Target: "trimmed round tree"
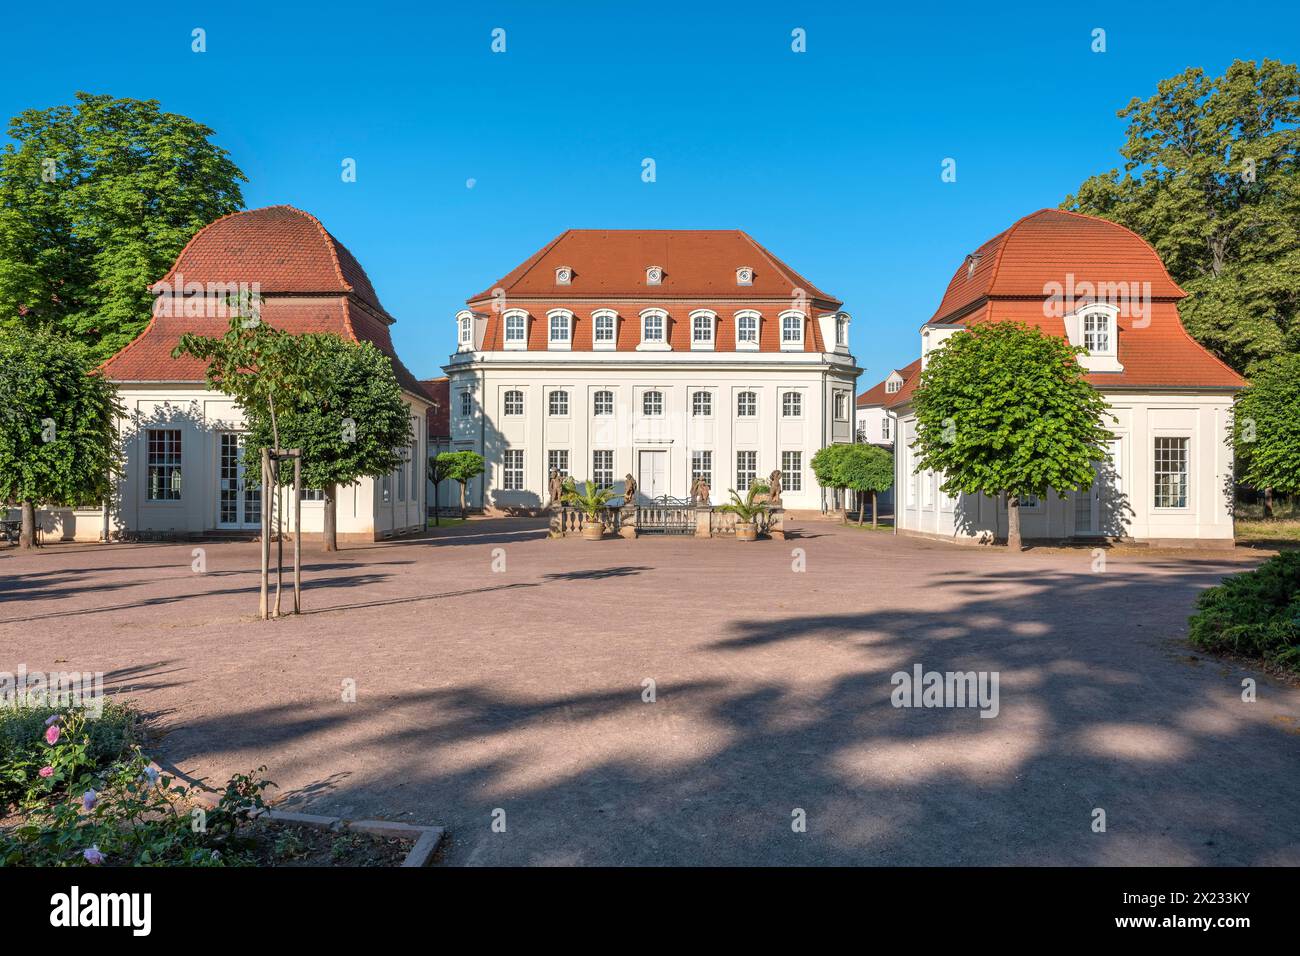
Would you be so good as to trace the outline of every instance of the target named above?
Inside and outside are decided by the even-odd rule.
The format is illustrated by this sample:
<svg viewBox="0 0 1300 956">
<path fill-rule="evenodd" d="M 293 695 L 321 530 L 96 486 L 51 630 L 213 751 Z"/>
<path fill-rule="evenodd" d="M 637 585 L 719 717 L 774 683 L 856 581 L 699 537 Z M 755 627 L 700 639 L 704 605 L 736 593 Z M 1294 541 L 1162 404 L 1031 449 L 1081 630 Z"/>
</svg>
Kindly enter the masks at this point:
<svg viewBox="0 0 1300 956">
<path fill-rule="evenodd" d="M 19 335 L 0 336 L 0 502 L 14 500 L 21 505 L 20 548 L 35 547 L 35 506 L 41 502 L 65 506 L 105 498 L 110 492 L 114 474 L 120 469 L 120 444 L 115 422 L 121 411 L 113 385 L 94 372 L 88 349 L 68 338 L 44 328 Z"/>
<path fill-rule="evenodd" d="M 1270 499 L 1272 490 L 1294 495 L 1300 492 L 1300 354 L 1290 354 L 1256 365 L 1249 387 L 1242 392 L 1234 408 L 1234 437 L 1239 477 L 1242 482 L 1257 489 L 1264 489 Z"/>
<path fill-rule="evenodd" d="M 878 527 L 878 511 L 877 494 L 892 487 L 894 479 L 894 459 L 892 454 L 881 448 L 867 444 L 840 445 L 848 450 L 840 455 L 837 464 L 837 482 L 857 493 L 859 506 L 858 525 L 863 525 L 866 495 L 870 493 L 872 504 L 872 527 Z"/>
<path fill-rule="evenodd" d="M 278 429 L 279 448 L 301 448 L 303 487 L 322 490 L 324 498 L 323 550 L 337 551 L 337 488 L 367 477 L 378 479 L 404 464 L 401 452 L 413 442 L 410 414 L 389 359 L 372 344 L 348 342 L 335 335 L 322 333 L 311 336 L 310 367 L 306 377 L 312 383 L 311 394 L 278 409 L 274 424 Z M 274 447 L 276 436 L 270 414 L 248 413 L 249 448 Z M 292 472 L 286 468 L 280 475 L 281 484 L 292 484 Z"/>
<path fill-rule="evenodd" d="M 840 492 L 846 487 L 843 483 L 840 463 L 853 446 L 848 444 L 833 444 L 824 447 L 815 453 L 810 460 L 810 467 L 820 487 L 833 489 L 835 510 L 843 510 L 844 505 Z"/>
<path fill-rule="evenodd" d="M 462 451 L 443 452 L 436 456 L 436 471 L 443 478 L 457 481 L 459 488 L 461 518 L 465 518 L 466 504 L 466 491 L 468 482 L 485 471 L 485 462 L 481 455 L 472 451 L 464 450 Z"/>
<path fill-rule="evenodd" d="M 1095 464 L 1105 459 L 1104 442 L 1112 437 L 1101 421 L 1110 416 L 1104 398 L 1087 380 L 1075 356 L 1084 350 L 1018 322 L 982 323 L 955 334 L 929 355 L 913 398 L 917 419 L 917 470 L 929 469 L 943 476 L 941 488 L 951 496 L 960 493 L 1007 497 L 1009 548 L 1021 549 L 1020 498 L 1027 495 L 1045 496 L 1050 488 L 1060 494 L 1089 487 L 1096 477 Z"/>
</svg>

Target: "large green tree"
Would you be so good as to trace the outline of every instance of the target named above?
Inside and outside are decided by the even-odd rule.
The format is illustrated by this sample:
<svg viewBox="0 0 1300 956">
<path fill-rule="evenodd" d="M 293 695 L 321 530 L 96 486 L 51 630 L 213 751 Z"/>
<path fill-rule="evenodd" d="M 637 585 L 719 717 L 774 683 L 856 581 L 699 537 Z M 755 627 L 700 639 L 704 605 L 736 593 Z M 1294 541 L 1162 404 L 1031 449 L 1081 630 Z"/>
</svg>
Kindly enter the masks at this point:
<svg viewBox="0 0 1300 956">
<path fill-rule="evenodd" d="M 277 420 L 280 447 L 302 449 L 302 481 L 306 487 L 324 491 L 324 551 L 337 550 L 337 488 L 367 476 L 378 479 L 404 464 L 401 450 L 412 445 L 410 410 L 404 400 L 390 360 L 372 344 L 348 342 L 335 335 L 323 334 L 311 338 L 311 380 L 315 383 L 310 396 L 280 408 Z M 275 437 L 271 416 L 255 411 L 247 416 L 249 448 L 274 447 Z M 293 476 L 286 469 L 280 480 L 287 485 Z"/>
<path fill-rule="evenodd" d="M 22 512 L 20 547 L 33 548 L 35 541 L 35 504 L 72 505 L 105 498 L 120 467 L 120 445 L 115 421 L 121 412 L 113 385 L 97 374 L 91 374 L 92 360 L 83 346 L 47 329 L 35 329 L 23 336 L 0 335 L 0 502 L 18 501 Z"/>
<path fill-rule="evenodd" d="M 1233 419 L 1237 469 L 1240 480 L 1249 486 L 1300 495 L 1300 353 L 1279 357 L 1256 365 L 1249 387 L 1241 395 L 1235 406 Z"/>
<path fill-rule="evenodd" d="M 1132 100 L 1118 115 L 1128 121 L 1127 138 L 1120 151 L 1125 166 L 1088 179 L 1062 204 L 1066 208 L 1111 219 L 1134 230 L 1154 246 L 1175 280 L 1190 294 L 1179 306 L 1188 332 L 1238 370 L 1250 374 L 1256 364 L 1284 352 L 1300 351 L 1300 75 L 1295 65 L 1266 59 L 1259 63 L 1235 61 L 1221 77 L 1210 77 L 1197 67 L 1160 82 L 1153 97 Z"/>
<path fill-rule="evenodd" d="M 1006 495 L 1008 510 L 1008 547 L 1021 549 L 1020 497 L 1087 488 L 1095 478 L 1094 463 L 1104 460 L 1103 442 L 1112 436 L 1103 425 L 1103 416 L 1110 417 L 1103 397 L 1087 380 L 1075 357 L 1081 350 L 1062 339 L 1015 322 L 983 323 L 955 334 L 929 355 L 913 399 L 917 417 L 917 470 L 928 469 L 943 475 L 942 488 L 948 494 Z"/>
<path fill-rule="evenodd" d="M 75 104 L 23 111 L 9 122 L 8 135 L 15 141 L 0 150 L 0 334 L 49 324 L 89 347 L 94 358 L 104 359 L 131 340 L 149 319 L 152 300 L 148 286 L 163 276 L 187 241 L 200 227 L 243 206 L 240 183 L 247 180 L 225 151 L 209 141 L 214 131 L 190 118 L 162 111 L 158 102 L 77 93 Z"/>
</svg>

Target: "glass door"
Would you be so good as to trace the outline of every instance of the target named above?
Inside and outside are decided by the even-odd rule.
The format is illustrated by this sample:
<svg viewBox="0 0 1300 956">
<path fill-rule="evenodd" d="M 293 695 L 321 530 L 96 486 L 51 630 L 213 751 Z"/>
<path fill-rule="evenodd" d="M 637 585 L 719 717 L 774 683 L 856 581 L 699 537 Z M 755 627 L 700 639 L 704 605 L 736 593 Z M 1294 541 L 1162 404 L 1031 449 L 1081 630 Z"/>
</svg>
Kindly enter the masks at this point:
<svg viewBox="0 0 1300 956">
<path fill-rule="evenodd" d="M 220 436 L 218 472 L 218 506 L 217 527 L 225 529 L 257 529 L 260 525 L 260 511 L 261 497 L 260 468 L 249 469 L 246 462 L 246 446 L 244 433 L 222 432 Z"/>
</svg>

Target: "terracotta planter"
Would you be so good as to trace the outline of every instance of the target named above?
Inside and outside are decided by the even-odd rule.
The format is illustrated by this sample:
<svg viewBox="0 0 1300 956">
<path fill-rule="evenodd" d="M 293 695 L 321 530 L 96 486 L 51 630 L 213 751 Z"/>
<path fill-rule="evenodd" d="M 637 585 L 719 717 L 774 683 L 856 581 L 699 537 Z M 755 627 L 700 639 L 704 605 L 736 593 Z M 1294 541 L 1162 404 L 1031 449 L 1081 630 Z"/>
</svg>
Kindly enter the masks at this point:
<svg viewBox="0 0 1300 956">
<path fill-rule="evenodd" d="M 601 540 L 604 534 L 604 525 L 600 522 L 587 521 L 583 526 L 581 530 L 582 536 L 585 540 L 594 541 Z"/>
<path fill-rule="evenodd" d="M 737 540 L 742 541 L 755 541 L 757 538 L 757 526 L 755 522 L 747 522 L 737 521 L 735 524 L 735 535 Z"/>
</svg>

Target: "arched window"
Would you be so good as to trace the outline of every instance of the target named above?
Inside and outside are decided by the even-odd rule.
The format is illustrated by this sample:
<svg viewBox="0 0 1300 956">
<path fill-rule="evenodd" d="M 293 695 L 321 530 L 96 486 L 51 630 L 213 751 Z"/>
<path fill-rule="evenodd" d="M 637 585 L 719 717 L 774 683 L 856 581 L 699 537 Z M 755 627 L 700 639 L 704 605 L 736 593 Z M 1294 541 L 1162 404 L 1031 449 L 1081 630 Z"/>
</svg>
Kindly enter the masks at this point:
<svg viewBox="0 0 1300 956">
<path fill-rule="evenodd" d="M 616 328 L 617 314 L 611 310 L 598 310 L 592 313 L 593 327 L 593 347 L 597 349 L 614 348 L 616 340 Z"/>
<path fill-rule="evenodd" d="M 735 313 L 736 329 L 736 346 L 737 350 L 746 349 L 758 349 L 760 313 L 752 310 L 745 310 Z"/>
<path fill-rule="evenodd" d="M 573 314 L 568 309 L 553 309 L 548 312 L 548 348 L 566 350 L 571 348 Z"/>
<path fill-rule="evenodd" d="M 659 344 L 666 342 L 666 321 L 664 313 L 657 311 L 651 311 L 643 314 L 643 330 L 642 341 L 646 344 Z"/>
<path fill-rule="evenodd" d="M 473 401 L 472 394 L 468 391 L 462 391 L 460 395 L 460 413 L 462 417 L 470 417 L 473 413 Z"/>
<path fill-rule="evenodd" d="M 655 390 L 651 390 L 643 393 L 643 415 L 648 416 L 662 416 L 664 405 L 662 392 Z"/>
<path fill-rule="evenodd" d="M 503 407 L 504 416 L 520 416 L 524 414 L 524 395 L 522 391 L 518 390 L 509 390 L 504 394 Z"/>
<path fill-rule="evenodd" d="M 716 314 L 710 310 L 702 309 L 691 312 L 692 342 L 692 348 L 712 348 L 714 341 L 714 336 L 716 321 Z"/>
<path fill-rule="evenodd" d="M 526 344 L 527 315 L 524 311 L 510 311 L 505 314 L 505 335 L 504 340 L 507 346 L 517 346 Z"/>
<path fill-rule="evenodd" d="M 692 416 L 698 416 L 707 417 L 712 415 L 712 396 L 710 392 L 701 390 L 693 393 L 692 398 Z"/>
<path fill-rule="evenodd" d="M 567 416 L 569 413 L 569 399 L 568 392 L 564 390 L 556 390 L 549 393 L 548 411 L 550 416 Z"/>
<path fill-rule="evenodd" d="M 752 391 L 742 391 L 737 394 L 737 417 L 753 417 L 757 415 L 757 394 Z"/>
<path fill-rule="evenodd" d="M 781 314 L 781 347 L 785 349 L 802 348 L 804 332 L 805 314 L 796 310 L 789 310 Z"/>
<path fill-rule="evenodd" d="M 593 398 L 593 413 L 598 416 L 614 415 L 614 396 L 612 391 L 606 390 L 601 390 L 594 393 Z"/>
<path fill-rule="evenodd" d="M 473 330 L 472 329 L 472 315 L 468 312 L 463 312 L 458 317 L 458 343 L 462 346 L 469 345 L 472 341 Z"/>
</svg>

